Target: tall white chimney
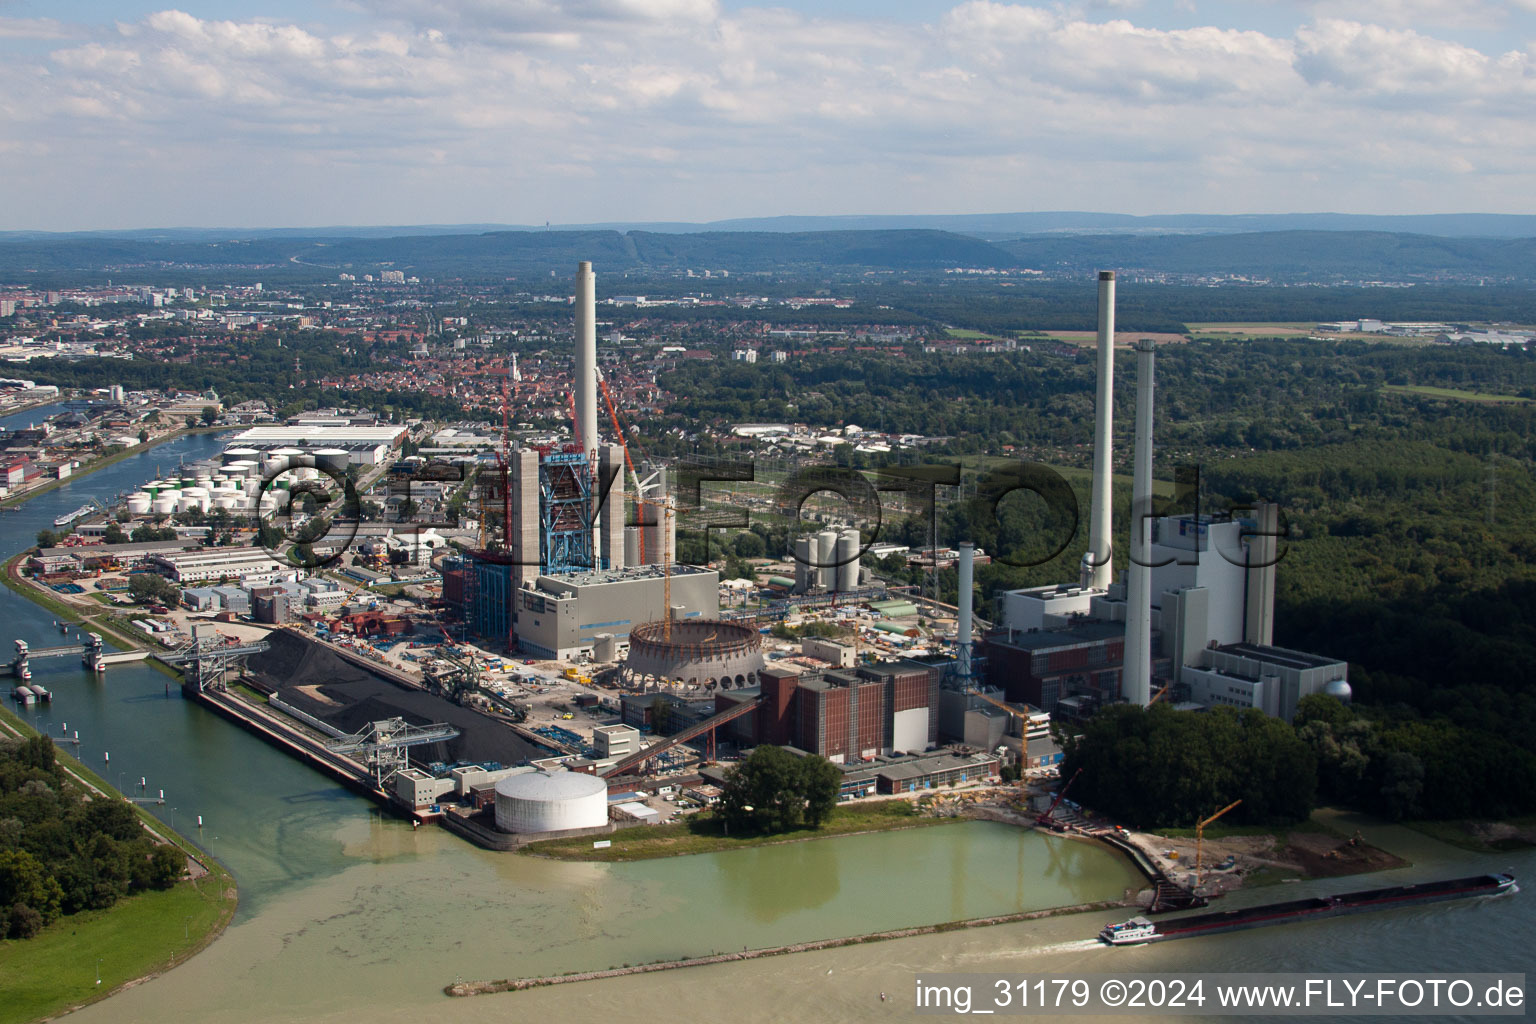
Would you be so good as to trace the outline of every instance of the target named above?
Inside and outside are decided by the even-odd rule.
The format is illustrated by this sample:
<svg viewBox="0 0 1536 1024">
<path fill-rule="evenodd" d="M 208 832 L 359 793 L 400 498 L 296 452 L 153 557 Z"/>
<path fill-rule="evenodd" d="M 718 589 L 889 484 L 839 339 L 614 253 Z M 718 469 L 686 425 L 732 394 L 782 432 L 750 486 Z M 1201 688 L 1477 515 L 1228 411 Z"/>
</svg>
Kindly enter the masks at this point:
<svg viewBox="0 0 1536 1024">
<path fill-rule="evenodd" d="M 1151 701 L 1151 570 L 1146 564 L 1150 559 L 1150 539 L 1152 502 L 1153 408 L 1154 343 L 1144 337 L 1135 346 L 1138 361 L 1135 447 L 1131 512 L 1130 564 L 1126 597 L 1127 613 L 1121 694 L 1128 702 L 1144 706 Z"/>
<path fill-rule="evenodd" d="M 973 571 L 974 543 L 967 541 L 958 545 L 957 671 L 966 686 L 971 686 L 973 595 Z"/>
<path fill-rule="evenodd" d="M 591 262 L 582 260 L 578 266 L 575 297 L 576 313 L 576 364 L 573 384 L 576 410 L 576 424 L 583 449 L 590 452 L 597 448 L 599 441 L 597 428 L 598 418 L 596 383 L 597 362 L 596 357 L 595 286 Z"/>
<path fill-rule="evenodd" d="M 1088 552 L 1084 555 L 1081 576 L 1082 586 L 1105 590 L 1112 580 L 1112 453 L 1115 304 L 1115 272 L 1100 271 L 1098 286 L 1097 386 L 1096 390 L 1094 452 Z"/>
</svg>

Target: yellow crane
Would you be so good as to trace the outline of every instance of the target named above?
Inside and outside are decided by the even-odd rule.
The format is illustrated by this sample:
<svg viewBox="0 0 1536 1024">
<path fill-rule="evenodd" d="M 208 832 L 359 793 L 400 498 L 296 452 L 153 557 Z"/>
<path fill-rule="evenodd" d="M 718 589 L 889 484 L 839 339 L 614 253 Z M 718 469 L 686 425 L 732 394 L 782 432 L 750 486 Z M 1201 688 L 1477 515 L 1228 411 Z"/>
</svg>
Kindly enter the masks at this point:
<svg viewBox="0 0 1536 1024">
<path fill-rule="evenodd" d="M 1197 853 L 1195 868 L 1196 884 L 1201 880 L 1201 871 L 1203 855 L 1203 834 L 1204 828 L 1244 802 L 1240 799 L 1228 805 L 1196 825 Z"/>
</svg>

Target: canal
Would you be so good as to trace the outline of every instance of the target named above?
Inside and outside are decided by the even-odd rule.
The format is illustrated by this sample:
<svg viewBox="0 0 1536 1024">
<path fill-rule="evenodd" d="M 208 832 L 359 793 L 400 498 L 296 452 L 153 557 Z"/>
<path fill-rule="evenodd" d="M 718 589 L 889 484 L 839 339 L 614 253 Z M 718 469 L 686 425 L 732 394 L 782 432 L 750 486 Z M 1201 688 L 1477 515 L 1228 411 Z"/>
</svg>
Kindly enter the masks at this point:
<svg viewBox="0 0 1536 1024">
<path fill-rule="evenodd" d="M 910 1012 L 904 996 L 919 971 L 1298 970 L 1522 970 L 1536 933 L 1527 897 L 1432 907 L 1126 950 L 1099 949 L 1089 939 L 1102 920 L 1063 917 L 766 960 L 467 1000 L 447 1000 L 439 990 L 453 980 L 558 973 L 1113 898 L 1141 881 L 1123 860 L 1095 846 L 981 822 L 630 864 L 570 864 L 481 851 L 435 828 L 413 829 L 184 699 L 163 673 L 142 665 L 116 666 L 99 679 L 62 660 L 34 664 L 37 679 L 56 693 L 53 706 L 22 711 L 46 732 L 80 731 L 82 760 L 128 791 L 165 789 L 167 803 L 153 809 L 227 864 L 241 883 L 241 911 L 225 936 L 187 965 L 78 1013 L 80 1021 L 273 1021 L 595 1019 L 865 1020 Z M 197 434 L 139 454 L 0 515 L 0 549 L 10 555 L 89 495 L 105 500 L 177 464 L 218 451 L 218 437 Z M 1511 868 L 1529 878 L 1536 862 L 1530 853 L 1484 857 L 1462 853 L 1401 828 L 1365 825 L 1366 835 L 1415 862 L 1394 879 Z M 9 591 L 0 591 L 0 614 L 13 635 L 40 646 L 58 642 L 51 614 Z M 1347 879 L 1237 894 L 1231 900 L 1259 901 L 1361 885 Z"/>
</svg>

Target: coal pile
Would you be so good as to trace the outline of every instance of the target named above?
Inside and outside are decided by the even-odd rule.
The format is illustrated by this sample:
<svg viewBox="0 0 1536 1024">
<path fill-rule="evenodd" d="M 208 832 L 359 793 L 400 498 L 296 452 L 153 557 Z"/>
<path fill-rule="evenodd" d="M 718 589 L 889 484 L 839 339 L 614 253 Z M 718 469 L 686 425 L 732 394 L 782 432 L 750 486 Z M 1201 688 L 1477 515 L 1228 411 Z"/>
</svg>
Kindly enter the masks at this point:
<svg viewBox="0 0 1536 1024">
<path fill-rule="evenodd" d="M 280 700 L 344 732 L 357 733 L 371 722 L 398 717 L 415 726 L 446 722 L 462 731 L 454 741 L 411 748 L 411 761 L 424 764 L 436 761 L 497 761 L 510 766 L 553 753 L 526 740 L 500 722 L 426 692 L 406 688 L 342 658 L 325 645 L 279 629 L 268 636 L 272 648 L 249 658 L 248 673 L 275 689 Z"/>
</svg>

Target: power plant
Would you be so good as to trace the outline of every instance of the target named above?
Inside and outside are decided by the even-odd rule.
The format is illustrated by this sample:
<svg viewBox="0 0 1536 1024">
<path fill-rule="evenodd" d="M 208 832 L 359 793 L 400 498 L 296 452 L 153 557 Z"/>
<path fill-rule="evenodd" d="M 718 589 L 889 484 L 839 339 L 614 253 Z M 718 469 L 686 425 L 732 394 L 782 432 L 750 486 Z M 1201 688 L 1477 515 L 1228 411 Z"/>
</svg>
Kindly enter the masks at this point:
<svg viewBox="0 0 1536 1024">
<path fill-rule="evenodd" d="M 717 578 L 706 571 L 668 565 L 675 546 L 675 518 L 664 501 L 665 476 L 658 472 L 645 482 L 632 472 L 633 493 L 625 487 L 625 467 L 631 464 L 621 432 L 615 431 L 614 443 L 605 442 L 599 429 L 596 341 L 595 278 L 590 261 L 578 264 L 575 283 L 575 337 L 571 399 L 573 440 L 568 444 L 513 447 L 507 435 L 505 394 L 503 405 L 503 436 L 495 467 L 481 470 L 479 493 L 483 522 L 500 522 L 499 544 L 492 529 L 459 566 L 449 568 L 468 632 L 483 641 L 555 659 L 591 651 L 600 632 L 579 623 L 601 621 L 604 634 L 623 638 L 634 624 L 676 617 L 712 616 L 718 611 Z M 678 584 L 677 602 L 670 599 L 672 572 L 691 578 Z M 611 610 L 595 618 L 586 613 L 597 603 Z M 669 577 L 663 586 L 650 585 L 659 575 Z M 617 427 L 618 416 L 610 401 L 609 414 Z M 631 497 L 640 515 L 630 516 Z"/>
<path fill-rule="evenodd" d="M 997 596 L 998 624 L 974 650 L 963 630 L 957 640 L 957 675 L 1014 701 L 1050 712 L 1084 716 L 1103 704 L 1122 700 L 1144 706 L 1165 698 L 1185 707 L 1253 707 L 1289 720 L 1301 696 L 1318 692 L 1348 693 L 1346 662 L 1272 646 L 1279 521 L 1277 505 L 1264 502 L 1218 514 L 1197 510 L 1158 516 L 1153 495 L 1155 345 L 1149 338 L 1137 341 L 1134 449 L 1127 567 L 1117 580 L 1113 568 L 1112 488 L 1115 274 L 1104 270 L 1098 277 L 1097 372 L 1091 509 L 1088 542 L 1077 581 L 1002 592 Z M 962 609 L 969 589 L 962 583 Z"/>
</svg>

